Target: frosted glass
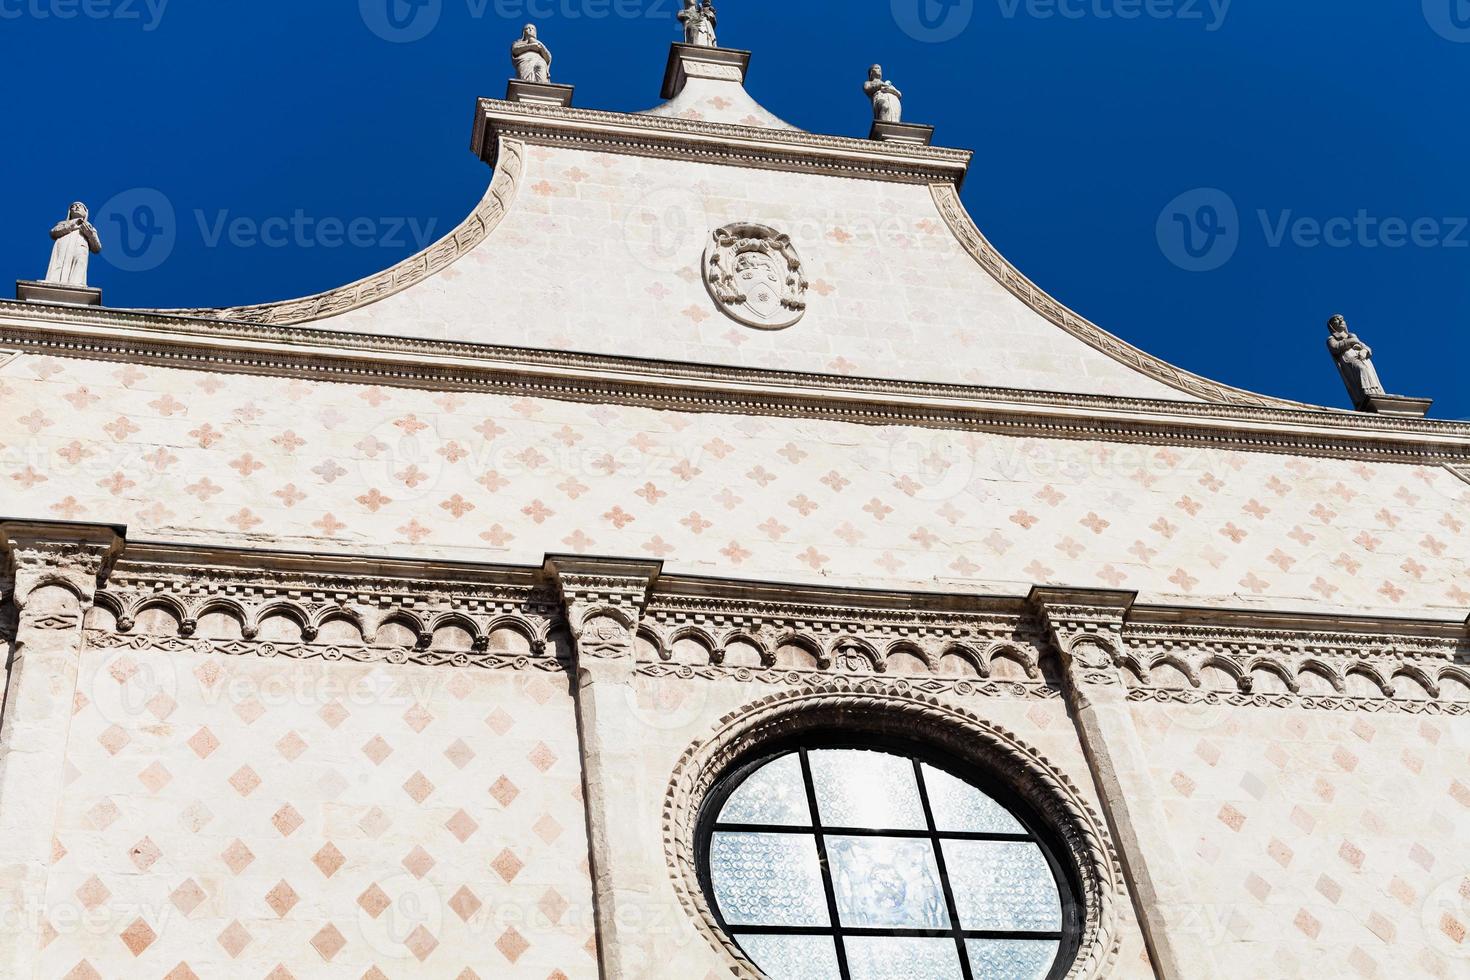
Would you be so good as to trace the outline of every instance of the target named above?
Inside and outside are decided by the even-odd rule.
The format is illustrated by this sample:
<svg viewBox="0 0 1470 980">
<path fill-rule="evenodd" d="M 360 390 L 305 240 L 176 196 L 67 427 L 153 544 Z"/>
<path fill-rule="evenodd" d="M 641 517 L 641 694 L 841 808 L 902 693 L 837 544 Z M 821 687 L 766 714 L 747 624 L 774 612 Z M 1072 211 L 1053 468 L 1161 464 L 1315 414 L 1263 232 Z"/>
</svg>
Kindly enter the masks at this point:
<svg viewBox="0 0 1470 980">
<path fill-rule="evenodd" d="M 860 750 L 817 750 L 809 754 L 820 817 L 824 826 L 857 829 L 921 830 L 927 827 L 911 760 L 887 754 Z"/>
<path fill-rule="evenodd" d="M 954 939 L 922 938 L 850 937 L 844 940 L 852 980 L 958 980 L 963 976 Z"/>
<path fill-rule="evenodd" d="M 1059 952 L 1059 942 L 1052 940 L 986 940 L 970 939 L 966 944 L 973 975 L 978 980 L 1045 980 Z"/>
<path fill-rule="evenodd" d="M 944 832 L 1026 834 L 1025 828 L 1002 806 L 969 784 L 941 770 L 924 764 L 922 772 L 937 830 Z"/>
<path fill-rule="evenodd" d="M 1051 869 L 1037 844 L 1025 842 L 956 841 L 942 841 L 946 866 L 962 928 L 969 930 L 989 930 L 1054 932 L 1062 930 L 1062 919 L 1059 892 Z"/>
<path fill-rule="evenodd" d="M 719 908 L 728 924 L 760 926 L 828 926 L 830 922 L 814 838 L 790 834 L 715 833 L 712 837 L 710 851 L 711 882 Z"/>
<path fill-rule="evenodd" d="M 723 823 L 762 824 L 782 826 L 811 826 L 810 810 L 798 755 L 791 754 L 772 761 L 749 775 L 727 800 L 718 818 Z"/>
<path fill-rule="evenodd" d="M 928 840 L 832 836 L 825 839 L 840 920 L 845 926 L 857 928 L 948 928 L 950 924 L 932 845 Z"/>
<path fill-rule="evenodd" d="M 749 935 L 740 935 L 737 940 L 748 957 L 772 980 L 839 980 L 840 976 L 833 938 L 827 937 Z"/>
</svg>

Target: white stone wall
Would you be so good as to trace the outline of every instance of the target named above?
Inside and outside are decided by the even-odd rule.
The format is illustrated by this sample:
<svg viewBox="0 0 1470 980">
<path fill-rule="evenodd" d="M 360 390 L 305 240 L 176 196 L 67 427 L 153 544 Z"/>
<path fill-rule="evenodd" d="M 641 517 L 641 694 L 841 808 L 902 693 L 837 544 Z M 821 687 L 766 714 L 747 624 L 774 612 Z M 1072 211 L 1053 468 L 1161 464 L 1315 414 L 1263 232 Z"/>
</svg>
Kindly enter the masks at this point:
<svg viewBox="0 0 1470 980">
<path fill-rule="evenodd" d="M 90 648 L 83 655 L 66 749 L 66 787 L 58 815 L 44 910 L 25 923 L 43 945 L 40 977 L 258 977 L 591 978 L 597 971 L 576 725 L 565 675 L 172 653 L 144 640 Z"/>
<path fill-rule="evenodd" d="M 21 517 L 127 523 L 134 538 L 203 541 L 286 549 L 538 564 L 552 551 L 663 558 L 671 570 L 749 579 L 1022 595 L 1039 582 L 1138 590 L 1145 601 L 1459 618 L 1470 603 L 1470 570 L 1462 543 L 1470 525 L 1470 487 L 1443 468 L 1002 436 L 904 427 L 653 411 L 628 407 L 229 375 L 26 355 L 0 370 L 0 396 L 14 420 L 0 438 L 0 479 L 7 513 Z"/>
<path fill-rule="evenodd" d="M 964 251 L 945 224 L 927 186 L 792 173 L 530 146 L 513 205 L 501 223 L 480 246 L 434 278 L 362 309 L 314 323 L 321 328 L 847 375 L 1192 400 L 1073 339 L 1012 296 Z M 792 236 L 811 284 L 806 316 L 794 327 L 777 331 L 752 330 L 719 313 L 702 280 L 702 258 L 709 232 L 731 222 L 763 223 Z"/>
<path fill-rule="evenodd" d="M 1187 938 L 1210 946 L 1231 977 L 1463 977 L 1470 971 L 1470 866 L 1462 844 L 1470 830 L 1470 720 L 1460 717 L 1297 709 L 1135 705 L 1133 715 L 1150 754 L 1154 787 L 1166 809 L 1185 874 L 1207 907 Z"/>
</svg>

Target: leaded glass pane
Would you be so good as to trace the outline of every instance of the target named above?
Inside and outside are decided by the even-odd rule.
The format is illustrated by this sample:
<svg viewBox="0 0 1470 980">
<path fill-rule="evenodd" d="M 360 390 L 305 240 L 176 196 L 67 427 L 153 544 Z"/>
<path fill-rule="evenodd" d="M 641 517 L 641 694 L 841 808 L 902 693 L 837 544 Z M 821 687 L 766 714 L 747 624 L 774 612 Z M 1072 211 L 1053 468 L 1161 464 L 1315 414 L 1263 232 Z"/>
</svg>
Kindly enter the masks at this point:
<svg viewBox="0 0 1470 980">
<path fill-rule="evenodd" d="M 1045 980 L 1057 956 L 1059 943 L 1053 940 L 988 940 L 970 939 L 966 944 L 973 975 L 979 980 Z"/>
<path fill-rule="evenodd" d="M 720 911 L 729 925 L 826 926 L 830 924 L 814 838 L 802 835 L 777 834 L 714 833 L 710 850 L 711 882 Z"/>
<path fill-rule="evenodd" d="M 832 836 L 825 840 L 840 919 L 843 925 L 856 928 L 899 928 L 944 929 L 950 925 L 932 844 L 926 840 Z"/>
<path fill-rule="evenodd" d="M 811 826 L 810 809 L 798 754 L 792 754 L 774 760 L 748 776 L 726 802 L 718 818 L 723 823 L 758 824 L 784 826 Z"/>
<path fill-rule="evenodd" d="M 852 980 L 958 980 L 962 975 L 956 944 L 951 938 L 847 937 L 844 941 Z"/>
<path fill-rule="evenodd" d="M 1054 932 L 1062 929 L 1062 917 L 1058 887 L 1049 865 L 1038 845 L 1028 842 L 962 841 L 942 841 L 947 870 L 962 928 L 969 930 L 990 930 Z"/>
<path fill-rule="evenodd" d="M 969 784 L 944 771 L 924 764 L 923 771 L 925 784 L 937 830 L 944 832 L 1024 834 L 1026 829 L 1002 806 Z"/>
<path fill-rule="evenodd" d="M 911 760 L 887 754 L 858 750 L 818 750 L 810 753 L 809 757 L 821 822 L 828 827 L 863 829 L 920 830 L 927 828 Z"/>
<path fill-rule="evenodd" d="M 797 936 L 741 935 L 738 940 L 745 953 L 772 980 L 836 980 L 840 977 L 834 939 L 826 936 Z"/>
</svg>

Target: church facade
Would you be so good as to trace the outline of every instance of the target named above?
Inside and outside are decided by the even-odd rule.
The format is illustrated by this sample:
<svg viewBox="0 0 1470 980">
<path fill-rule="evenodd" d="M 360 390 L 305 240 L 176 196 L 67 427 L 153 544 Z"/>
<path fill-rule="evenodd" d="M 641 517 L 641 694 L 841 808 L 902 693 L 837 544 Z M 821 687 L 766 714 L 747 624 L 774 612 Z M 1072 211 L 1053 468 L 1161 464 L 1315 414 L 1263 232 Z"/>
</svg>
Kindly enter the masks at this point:
<svg viewBox="0 0 1470 980">
<path fill-rule="evenodd" d="M 875 67 L 868 140 L 799 132 L 753 101 L 743 87 L 750 54 L 718 46 L 709 3 L 688 3 L 657 108 L 635 115 L 576 108 L 533 29 L 517 42 L 509 97 L 477 103 L 471 147 L 494 170 L 483 203 L 439 244 L 369 279 L 305 299 L 220 310 L 115 310 L 85 286 L 85 208 L 52 232 L 75 275 L 27 283 L 0 308 L 0 587 L 7 670 L 0 733 L 0 976 L 53 978 L 968 978 L 1455 977 L 1470 967 L 1470 721 L 1470 424 L 1425 420 L 1421 403 L 1360 389 L 1353 413 L 1236 390 L 1162 362 L 1061 306 L 997 253 L 959 203 L 970 153 L 932 145 L 932 129 L 905 121 L 901 91 Z"/>
</svg>

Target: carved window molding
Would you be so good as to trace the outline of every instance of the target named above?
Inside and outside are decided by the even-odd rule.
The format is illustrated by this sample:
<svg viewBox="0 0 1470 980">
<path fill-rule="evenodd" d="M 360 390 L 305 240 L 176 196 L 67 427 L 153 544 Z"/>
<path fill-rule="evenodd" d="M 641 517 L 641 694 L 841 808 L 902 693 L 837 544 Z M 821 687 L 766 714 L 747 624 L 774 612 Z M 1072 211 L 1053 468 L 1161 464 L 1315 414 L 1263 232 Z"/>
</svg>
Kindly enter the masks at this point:
<svg viewBox="0 0 1470 980">
<path fill-rule="evenodd" d="M 1117 954 L 1120 939 L 1117 903 L 1126 900 L 1120 868 L 1101 820 L 1081 798 L 1076 786 L 1040 755 L 1009 732 L 963 710 L 912 692 L 903 682 L 841 683 L 776 695 L 754 703 L 720 720 L 712 736 L 688 749 L 679 762 L 666 795 L 664 837 L 666 858 L 679 899 L 711 946 L 723 954 L 734 975 L 750 979 L 763 976 L 720 926 L 701 885 L 698 857 L 699 825 L 703 805 L 718 783 L 735 768 L 778 745 L 803 736 L 840 732 L 856 737 L 897 739 L 954 760 L 957 764 L 985 772 L 1049 827 L 1081 913 L 1075 957 L 1064 975 L 1069 980 L 1088 980 L 1106 975 Z"/>
</svg>

